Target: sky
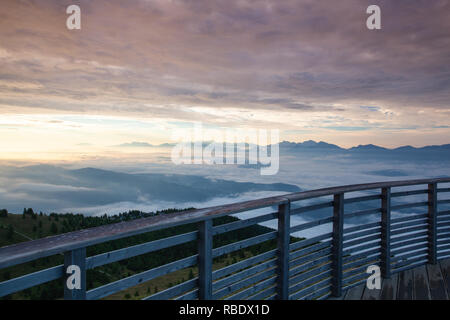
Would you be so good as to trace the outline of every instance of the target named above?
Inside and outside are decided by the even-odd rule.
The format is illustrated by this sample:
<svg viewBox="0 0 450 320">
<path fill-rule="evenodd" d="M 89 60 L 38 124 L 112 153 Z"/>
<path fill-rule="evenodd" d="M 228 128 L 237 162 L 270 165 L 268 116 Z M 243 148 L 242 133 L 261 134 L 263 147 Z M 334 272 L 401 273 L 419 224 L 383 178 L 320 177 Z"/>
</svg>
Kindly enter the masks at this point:
<svg viewBox="0 0 450 320">
<path fill-rule="evenodd" d="M 3 0 L 0 9 L 0 151 L 0 160 L 38 159 L 44 161 L 94 158 L 102 154 L 121 155 L 110 146 L 136 141 L 154 144 L 172 142 L 172 131 L 199 123 L 214 128 L 259 128 L 280 130 L 280 140 L 299 141 L 312 140 L 329 142 L 345 147 L 370 143 L 388 147 L 407 145 L 419 146 L 450 143 L 450 0 L 352 0 L 330 1 L 304 0 L 184 0 L 99 0 L 91 1 L 59 0 L 31 1 Z M 370 30 L 366 28 L 367 6 L 377 4 L 381 10 L 381 30 Z M 68 30 L 66 8 L 75 3 L 81 8 L 81 30 Z"/>
</svg>

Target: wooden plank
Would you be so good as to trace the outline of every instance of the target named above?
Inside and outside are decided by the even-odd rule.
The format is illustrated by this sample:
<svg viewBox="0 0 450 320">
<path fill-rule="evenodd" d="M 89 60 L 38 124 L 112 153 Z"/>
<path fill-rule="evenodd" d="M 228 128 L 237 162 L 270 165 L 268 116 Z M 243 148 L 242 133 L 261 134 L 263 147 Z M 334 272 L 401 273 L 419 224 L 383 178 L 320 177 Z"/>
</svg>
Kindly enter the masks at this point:
<svg viewBox="0 0 450 320">
<path fill-rule="evenodd" d="M 240 241 L 236 242 L 220 247 L 213 249 L 212 253 L 213 257 L 217 257 L 225 254 L 245 248 L 259 243 L 274 239 L 276 239 L 278 235 L 278 231 L 274 231 L 263 234 L 250 238 Z"/>
<path fill-rule="evenodd" d="M 437 220 L 438 218 L 438 222 L 450 222 L 450 216 L 439 216 L 438 214 Z"/>
<path fill-rule="evenodd" d="M 425 265 L 427 262 L 427 255 L 423 255 L 418 257 L 406 260 L 401 261 L 401 259 L 396 257 L 397 260 L 398 258 L 400 262 L 395 263 L 393 266 L 394 272 L 399 273 L 397 272 L 402 272 L 409 269 L 412 269 L 421 265 Z"/>
<path fill-rule="evenodd" d="M 167 289 L 146 297 L 141 300 L 167 300 L 191 290 L 195 289 L 197 287 L 198 283 L 198 278 L 194 278 L 194 279 L 189 280 L 177 285 L 171 287 Z"/>
<path fill-rule="evenodd" d="M 448 298 L 442 273 L 441 272 L 440 266 L 439 264 L 431 265 L 433 264 L 429 264 L 425 267 L 427 267 L 428 278 L 431 298 L 433 300 L 447 300 Z"/>
<path fill-rule="evenodd" d="M 344 229 L 344 233 L 346 234 L 354 232 L 377 227 L 381 227 L 381 222 L 373 222 L 368 224 L 353 226 L 355 227 L 349 227 Z"/>
<path fill-rule="evenodd" d="M 289 257 L 290 231 L 290 203 L 279 205 L 278 212 L 278 222 L 277 251 L 277 255 L 278 261 L 276 270 L 277 276 L 277 299 L 282 300 L 289 300 Z"/>
<path fill-rule="evenodd" d="M 253 275 L 270 268 L 276 267 L 277 263 L 277 259 L 274 259 L 267 261 L 233 274 L 225 278 L 219 280 L 213 283 L 213 291 L 215 291 L 230 285 L 231 284 L 242 280 L 249 277 L 249 276 Z"/>
<path fill-rule="evenodd" d="M 332 279 L 325 279 L 310 286 L 297 292 L 290 296 L 290 300 L 304 299 L 309 295 L 320 289 L 324 287 L 327 287 L 332 285 Z"/>
<path fill-rule="evenodd" d="M 450 218 L 449 220 L 441 222 L 440 220 L 438 224 L 437 222 L 437 227 L 439 228 L 446 227 L 450 226 Z"/>
<path fill-rule="evenodd" d="M 351 258 L 346 257 L 346 259 L 344 259 L 344 264 L 343 268 L 348 269 L 356 267 L 359 267 L 368 263 L 372 262 L 372 264 L 374 264 L 378 263 L 378 258 L 382 256 L 381 255 L 379 252 L 378 254 L 368 257 L 360 259 L 357 259 L 356 261 L 345 263 L 347 258 L 348 258 L 350 262 Z"/>
<path fill-rule="evenodd" d="M 87 293 L 87 299 L 91 300 L 95 299 L 99 299 L 117 292 L 142 283 L 147 281 L 169 273 L 195 265 L 198 261 L 198 255 L 194 255 L 189 257 L 154 268 L 116 281 L 90 290 Z"/>
<path fill-rule="evenodd" d="M 380 299 L 383 300 L 396 300 L 397 292 L 398 278 L 398 274 L 394 274 L 388 279 L 384 279 L 383 281 Z"/>
<path fill-rule="evenodd" d="M 420 240 L 421 243 L 414 245 L 405 247 L 401 247 L 397 249 L 391 251 L 394 256 L 397 257 L 402 257 L 406 256 L 401 254 L 412 252 L 410 253 L 417 252 L 427 253 L 429 251 L 426 251 L 426 244 L 425 244 L 421 241 Z"/>
<path fill-rule="evenodd" d="M 262 215 L 252 218 L 244 220 L 241 220 L 213 227 L 213 235 L 229 232 L 235 230 L 240 229 L 251 226 L 256 224 L 278 218 L 278 212 L 275 212 L 271 213 Z"/>
<path fill-rule="evenodd" d="M 372 261 L 369 261 L 371 262 L 361 264 L 358 266 L 354 268 L 347 268 L 345 264 L 344 266 L 344 277 L 347 278 L 360 273 L 365 273 L 370 265 L 377 264 Z"/>
<path fill-rule="evenodd" d="M 428 277 L 425 264 L 423 265 L 418 267 L 413 270 L 414 274 L 414 300 L 430 300 L 430 295 L 429 288 Z"/>
<path fill-rule="evenodd" d="M 342 268 L 343 260 L 342 262 L 343 254 L 343 244 L 344 208 L 344 193 L 334 194 L 333 209 L 333 238 L 332 251 L 333 249 L 332 258 L 332 294 L 334 297 L 338 297 L 342 295 L 342 280 L 343 266 Z"/>
<path fill-rule="evenodd" d="M 276 296 L 276 286 L 275 286 L 262 290 L 258 293 L 250 297 L 249 296 L 249 300 L 261 300 L 273 294 L 275 294 L 275 298 Z"/>
<path fill-rule="evenodd" d="M 414 277 L 413 270 L 407 270 L 403 272 L 402 271 L 399 275 L 398 284 L 397 296 L 397 300 L 412 300 L 413 298 L 414 286 Z"/>
<path fill-rule="evenodd" d="M 441 272 L 443 276 L 444 283 L 446 290 L 448 298 L 450 299 L 450 259 L 445 259 L 447 260 L 443 260 L 438 264 L 440 264 Z"/>
<path fill-rule="evenodd" d="M 422 214 L 409 215 L 405 217 L 395 218 L 396 219 L 391 219 L 391 223 L 393 224 L 403 222 L 419 219 L 427 218 L 428 216 L 428 214 L 426 213 Z M 392 198 L 392 193 L 391 196 Z"/>
<path fill-rule="evenodd" d="M 380 247 L 381 249 L 381 240 L 378 240 L 378 241 L 367 243 L 363 243 L 362 245 L 354 246 L 349 249 L 345 249 L 344 252 L 344 256 L 357 252 L 370 249 L 376 247 Z"/>
<path fill-rule="evenodd" d="M 391 197 L 400 197 L 413 195 L 424 194 L 428 193 L 428 190 L 424 190 L 426 189 L 422 190 L 416 190 L 410 191 L 396 192 L 391 194 Z"/>
<path fill-rule="evenodd" d="M 325 218 L 298 225 L 291 227 L 291 233 L 292 233 L 308 229 L 321 225 L 329 223 L 333 221 L 333 217 L 327 217 L 329 218 Z"/>
<path fill-rule="evenodd" d="M 428 206 L 428 202 L 426 201 L 422 201 L 424 202 L 418 202 L 406 204 L 397 205 L 391 206 L 391 210 L 397 210 L 411 208 L 424 206 Z"/>
<path fill-rule="evenodd" d="M 314 293 L 307 297 L 307 299 L 320 300 L 325 300 L 331 297 L 331 290 L 329 287 L 325 287 L 323 288 L 318 290 L 314 292 Z M 339 300 L 343 300 L 341 299 L 336 299 Z"/>
<path fill-rule="evenodd" d="M 411 238 L 415 235 L 410 233 L 412 233 L 416 231 L 423 231 L 426 227 L 426 225 L 420 225 L 422 226 L 413 227 L 405 229 L 391 230 L 391 236 L 399 235 L 400 234 L 409 233 L 409 235 Z"/>
<path fill-rule="evenodd" d="M 406 240 L 415 239 L 419 237 L 428 236 L 428 232 L 427 230 L 412 234 L 408 234 L 406 235 L 393 238 L 391 238 L 391 243 L 394 244 L 398 243 L 398 242 Z"/>
<path fill-rule="evenodd" d="M 317 266 L 321 265 L 325 263 L 330 262 L 330 258 L 329 256 L 325 256 L 327 257 L 317 258 L 314 260 L 304 264 L 298 267 L 294 268 L 290 268 L 289 272 L 289 276 L 292 277 L 302 272 L 309 270 L 314 267 Z"/>
<path fill-rule="evenodd" d="M 349 234 L 345 234 L 343 238 L 344 241 L 352 240 L 353 239 L 358 238 L 357 242 L 363 237 L 368 235 L 372 235 L 372 234 L 381 232 L 381 226 L 376 228 L 375 228 L 357 232 Z M 362 239 L 366 239 L 364 238 L 362 238 Z"/>
<path fill-rule="evenodd" d="M 324 300 L 331 296 L 330 286 L 326 286 L 322 288 L 316 290 L 310 294 L 305 296 L 304 299 L 307 300 Z M 338 298 L 335 300 L 342 300 L 342 298 Z"/>
<path fill-rule="evenodd" d="M 405 241 L 397 242 L 393 244 L 391 244 L 391 250 L 398 248 L 401 248 L 407 246 L 414 245 L 418 243 L 422 243 L 427 242 L 429 236 L 425 235 L 422 237 L 421 237 Z"/>
<path fill-rule="evenodd" d="M 303 256 L 299 258 L 289 261 L 289 267 L 292 268 L 305 263 L 311 261 L 315 260 L 321 257 L 330 255 L 332 252 L 332 248 L 327 247 L 327 248 L 320 250 L 314 252 Z"/>
<path fill-rule="evenodd" d="M 198 299 L 198 289 L 196 289 L 192 291 L 182 295 L 174 299 L 177 300 L 191 300 Z"/>
<path fill-rule="evenodd" d="M 364 284 L 353 287 L 347 290 L 347 292 L 344 299 L 347 300 L 361 300 L 363 295 L 366 285 L 364 282 Z"/>
<path fill-rule="evenodd" d="M 361 285 L 366 285 L 367 279 L 366 275 L 364 278 L 359 278 L 361 279 L 356 281 L 354 280 L 353 279 L 351 284 L 350 284 L 344 280 L 343 285 L 343 290 L 346 291 L 354 287 Z M 346 279 L 347 280 L 351 278 Z"/>
<path fill-rule="evenodd" d="M 446 238 L 442 240 L 438 240 L 437 242 L 438 246 L 446 244 L 450 244 L 450 236 L 449 234 L 449 238 Z"/>
<path fill-rule="evenodd" d="M 189 232 L 191 233 L 182 234 L 157 240 L 136 245 L 108 252 L 87 258 L 86 263 L 86 268 L 89 269 L 95 268 L 99 266 L 126 259 L 132 257 L 159 250 L 188 242 L 196 240 L 198 236 L 198 232 Z"/>
<path fill-rule="evenodd" d="M 380 247 L 376 249 L 379 250 L 381 250 L 381 245 L 380 234 L 375 234 L 377 235 L 374 235 L 358 239 L 350 241 L 344 243 L 344 247 L 347 248 L 351 248 L 345 250 L 352 250 L 352 247 L 355 247 L 356 245 L 368 243 L 372 242 L 371 243 L 373 248 Z"/>
<path fill-rule="evenodd" d="M 344 201 L 345 205 L 346 204 L 358 202 L 368 201 L 373 200 L 377 200 L 381 198 L 381 195 L 379 194 L 376 195 L 366 196 L 355 197 L 346 199 Z"/>
<path fill-rule="evenodd" d="M 370 209 L 357 211 L 349 213 L 344 215 L 346 219 L 351 218 L 357 217 L 360 216 L 372 214 L 381 213 L 382 209 L 380 208 L 376 208 L 374 209 Z"/>
<path fill-rule="evenodd" d="M 397 261 L 401 259 L 403 260 L 403 263 L 396 264 L 396 267 L 399 267 L 400 265 L 404 266 L 406 262 L 406 264 L 412 264 L 412 263 L 420 260 L 414 260 L 416 259 L 427 259 L 429 249 L 423 249 L 421 250 L 413 251 L 413 252 L 405 254 L 400 255 L 395 257 L 395 258 Z"/>
<path fill-rule="evenodd" d="M 220 299 L 228 295 L 236 292 L 244 288 L 258 283 L 269 277 L 276 275 L 276 271 L 275 267 L 270 269 L 267 269 L 259 273 L 253 275 L 249 277 L 240 279 L 241 281 L 233 283 L 213 293 L 212 298 L 215 300 Z"/>
<path fill-rule="evenodd" d="M 236 263 L 220 269 L 213 271 L 213 280 L 215 280 L 226 276 L 233 273 L 241 270 L 248 267 L 266 260 L 274 258 L 276 255 L 276 249 L 274 249 L 263 253 L 246 259 Z"/>
<path fill-rule="evenodd" d="M 300 274 L 290 278 L 289 281 L 291 283 L 295 283 L 300 282 L 313 276 L 320 273 L 330 270 L 331 266 L 331 262 L 329 262 L 324 265 L 322 265 L 316 268 L 311 268 L 308 270 Z"/>
<path fill-rule="evenodd" d="M 443 210 L 445 211 L 440 211 L 438 212 L 438 216 L 445 217 L 445 216 L 449 216 L 450 214 L 450 210 Z"/>
<path fill-rule="evenodd" d="M 366 272 L 365 271 L 361 272 L 361 268 L 358 273 L 354 273 L 354 274 L 347 277 L 343 280 L 343 287 L 351 286 L 352 287 L 356 285 L 354 284 L 366 283 L 367 281 L 368 276 Z"/>
<path fill-rule="evenodd" d="M 212 220 L 206 220 L 199 223 L 199 230 L 198 253 L 198 257 L 199 279 L 198 281 L 199 285 L 199 293 L 198 295 L 200 300 L 210 300 L 212 297 L 212 248 L 213 243 L 212 226 Z"/>
<path fill-rule="evenodd" d="M 352 262 L 356 260 L 363 259 L 372 255 L 378 254 L 379 253 L 381 257 L 380 248 L 374 247 L 373 249 L 364 251 L 360 253 L 347 256 L 343 259 L 343 262 L 346 264 Z"/>
<path fill-rule="evenodd" d="M 323 234 L 315 237 L 300 241 L 296 242 L 290 244 L 290 249 L 291 251 L 296 250 L 300 248 L 303 248 L 312 244 L 314 244 L 319 242 L 322 240 L 328 239 L 332 237 L 332 232 L 328 232 L 330 233 Z"/>
<path fill-rule="evenodd" d="M 308 286 L 321 281 L 327 278 L 331 278 L 331 270 L 329 270 L 322 273 L 318 274 L 317 274 L 305 280 L 300 282 L 293 285 L 289 288 L 289 293 L 291 294 L 300 290 Z"/>
<path fill-rule="evenodd" d="M 64 269 L 63 265 L 59 265 L 54 267 L 42 270 L 15 278 L 6 281 L 0 282 L 0 297 L 2 297 L 10 294 L 16 292 L 57 279 L 63 277 L 64 273 Z"/>
<path fill-rule="evenodd" d="M 310 246 L 303 249 L 300 249 L 290 253 L 290 260 L 292 260 L 310 253 L 326 248 L 331 246 L 332 241 L 330 239 L 329 241 L 321 242 L 315 244 Z"/>
<path fill-rule="evenodd" d="M 394 224 L 392 224 L 391 230 L 408 229 L 411 227 L 415 226 L 424 225 L 428 223 L 428 218 L 423 218 L 423 219 L 400 223 Z"/>
<path fill-rule="evenodd" d="M 261 281 L 252 286 L 233 295 L 226 298 L 225 300 L 236 300 L 243 299 L 247 297 L 255 294 L 260 291 L 265 289 L 270 286 L 271 286 L 276 283 L 276 276 L 273 277 L 263 281 Z"/>
<path fill-rule="evenodd" d="M 301 213 L 308 212 L 325 208 L 332 207 L 333 203 L 332 201 L 327 201 L 329 202 L 322 203 L 306 206 L 296 208 L 291 210 L 291 215 L 296 215 Z"/>
</svg>

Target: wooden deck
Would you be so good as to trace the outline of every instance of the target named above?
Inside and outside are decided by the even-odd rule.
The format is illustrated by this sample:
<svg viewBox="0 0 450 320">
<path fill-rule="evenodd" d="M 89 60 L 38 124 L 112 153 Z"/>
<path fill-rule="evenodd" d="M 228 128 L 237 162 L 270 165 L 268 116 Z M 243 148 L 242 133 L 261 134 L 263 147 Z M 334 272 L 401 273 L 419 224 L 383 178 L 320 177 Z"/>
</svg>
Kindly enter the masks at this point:
<svg viewBox="0 0 450 320">
<path fill-rule="evenodd" d="M 450 300 L 450 258 L 439 262 L 435 265 L 428 264 L 393 275 L 390 279 L 382 279 L 381 289 L 368 289 L 365 284 L 347 290 L 338 300 Z M 336 298 L 331 299 L 336 301 Z"/>
</svg>

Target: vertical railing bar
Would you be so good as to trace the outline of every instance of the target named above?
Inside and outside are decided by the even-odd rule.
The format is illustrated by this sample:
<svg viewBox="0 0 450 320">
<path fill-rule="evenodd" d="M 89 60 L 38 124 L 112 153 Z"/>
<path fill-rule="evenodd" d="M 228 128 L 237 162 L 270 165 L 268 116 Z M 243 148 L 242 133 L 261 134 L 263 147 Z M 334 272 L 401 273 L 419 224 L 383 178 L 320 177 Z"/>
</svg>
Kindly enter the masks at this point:
<svg viewBox="0 0 450 320">
<path fill-rule="evenodd" d="M 429 221 L 428 228 L 428 244 L 429 252 L 428 259 L 430 264 L 437 264 L 437 182 L 432 183 L 428 184 L 428 217 Z"/>
<path fill-rule="evenodd" d="M 64 293 L 64 300 L 86 300 L 86 248 L 79 248 L 64 253 L 64 275 L 63 279 Z"/>
<path fill-rule="evenodd" d="M 210 219 L 199 222 L 199 232 L 198 253 L 199 275 L 199 289 L 198 296 L 200 300 L 212 300 L 212 247 L 213 243 L 212 226 L 212 220 Z"/>
<path fill-rule="evenodd" d="M 342 266 L 343 244 L 343 237 L 344 215 L 344 193 L 334 194 L 333 209 L 333 236 L 332 243 L 333 241 L 332 250 L 332 295 L 339 298 L 342 294 L 342 272 L 343 274 Z"/>
<path fill-rule="evenodd" d="M 391 225 L 390 227 L 391 219 L 391 187 L 383 187 L 382 190 L 382 200 L 381 207 L 382 211 L 381 220 L 381 273 L 383 278 L 388 279 L 391 277 L 391 268 L 390 237 L 390 233 Z"/>
<path fill-rule="evenodd" d="M 278 224 L 277 251 L 278 255 L 277 276 L 277 299 L 282 300 L 289 300 L 289 255 L 290 233 L 290 202 L 284 204 L 280 204 L 278 208 Z"/>
</svg>

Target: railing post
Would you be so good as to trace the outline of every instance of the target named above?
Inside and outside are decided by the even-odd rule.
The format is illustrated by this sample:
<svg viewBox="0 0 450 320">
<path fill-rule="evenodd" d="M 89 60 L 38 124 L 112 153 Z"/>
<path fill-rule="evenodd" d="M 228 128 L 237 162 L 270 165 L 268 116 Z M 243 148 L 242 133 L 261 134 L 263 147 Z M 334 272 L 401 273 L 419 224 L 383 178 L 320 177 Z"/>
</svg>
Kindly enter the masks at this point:
<svg viewBox="0 0 450 320">
<path fill-rule="evenodd" d="M 343 244 L 343 236 L 344 214 L 344 193 L 334 194 L 333 209 L 333 219 L 332 260 L 332 295 L 339 298 L 342 294 L 342 272 L 343 274 L 342 266 Z"/>
<path fill-rule="evenodd" d="M 199 232 L 198 253 L 199 275 L 199 294 L 198 296 L 200 300 L 212 300 L 212 247 L 213 243 L 212 226 L 212 220 L 210 219 L 199 222 Z"/>
<path fill-rule="evenodd" d="M 391 187 L 383 187 L 381 195 L 381 232 L 381 274 L 383 278 L 388 279 L 391 277 L 391 264 L 390 241 L 390 233 L 391 229 L 390 225 L 391 215 Z"/>
<path fill-rule="evenodd" d="M 429 219 L 428 228 L 428 246 L 429 250 L 428 259 L 430 264 L 437 264 L 437 184 L 436 182 L 428 184 L 428 221 Z"/>
<path fill-rule="evenodd" d="M 277 277 L 277 299 L 282 300 L 289 300 L 289 255 L 290 233 L 290 202 L 283 204 L 278 205 L 278 233 L 277 242 L 278 254 Z"/>
<path fill-rule="evenodd" d="M 86 248 L 80 248 L 74 250 L 65 252 L 64 255 L 64 299 L 69 300 L 86 300 Z"/>
</svg>

